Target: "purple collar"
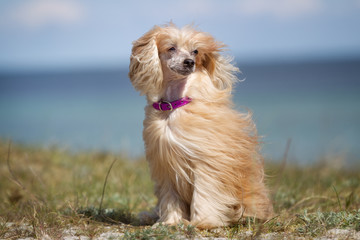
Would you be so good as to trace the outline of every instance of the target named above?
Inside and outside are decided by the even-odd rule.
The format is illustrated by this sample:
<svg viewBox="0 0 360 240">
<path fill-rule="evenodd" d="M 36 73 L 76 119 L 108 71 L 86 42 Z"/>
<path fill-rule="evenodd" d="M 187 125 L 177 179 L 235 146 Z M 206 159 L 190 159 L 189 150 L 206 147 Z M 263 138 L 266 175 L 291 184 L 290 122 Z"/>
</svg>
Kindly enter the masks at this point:
<svg viewBox="0 0 360 240">
<path fill-rule="evenodd" d="M 183 98 L 170 102 L 165 101 L 161 100 L 157 102 L 153 103 L 153 105 L 152 105 L 154 109 L 162 111 L 172 111 L 189 103 L 193 100 L 192 99 L 188 97 L 183 97 Z"/>
</svg>

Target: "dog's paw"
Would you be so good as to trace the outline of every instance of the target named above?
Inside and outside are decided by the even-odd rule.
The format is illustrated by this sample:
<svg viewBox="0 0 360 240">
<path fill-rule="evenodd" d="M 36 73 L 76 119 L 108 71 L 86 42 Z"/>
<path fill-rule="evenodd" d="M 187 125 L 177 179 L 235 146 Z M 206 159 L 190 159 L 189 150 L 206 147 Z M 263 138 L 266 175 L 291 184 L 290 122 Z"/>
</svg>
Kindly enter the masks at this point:
<svg viewBox="0 0 360 240">
<path fill-rule="evenodd" d="M 165 215 L 161 216 L 161 218 L 157 221 L 165 225 L 170 225 L 174 226 L 182 222 L 183 222 L 184 219 L 182 215 L 182 212 L 178 211 L 172 211 L 170 212 L 169 212 Z"/>
<path fill-rule="evenodd" d="M 157 228 L 164 223 L 161 222 L 157 222 L 151 226 L 152 229 L 156 229 Z"/>
<path fill-rule="evenodd" d="M 201 229 L 220 229 L 223 227 L 229 225 L 215 218 L 205 218 L 203 219 L 197 220 L 191 219 L 193 220 L 189 223 L 192 225 L 197 227 L 195 228 Z M 215 231 L 217 230 L 213 230 Z"/>
</svg>

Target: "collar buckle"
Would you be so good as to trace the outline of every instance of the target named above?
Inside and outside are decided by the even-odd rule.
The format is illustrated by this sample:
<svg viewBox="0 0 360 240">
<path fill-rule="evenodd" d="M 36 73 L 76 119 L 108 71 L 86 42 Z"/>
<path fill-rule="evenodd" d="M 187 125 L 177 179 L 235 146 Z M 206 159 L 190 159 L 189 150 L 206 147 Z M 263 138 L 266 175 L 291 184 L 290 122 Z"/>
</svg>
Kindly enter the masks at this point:
<svg viewBox="0 0 360 240">
<path fill-rule="evenodd" d="M 170 110 L 170 112 L 173 111 L 173 107 L 171 103 L 167 101 L 163 101 L 161 99 L 158 103 L 159 109 L 162 113 L 164 111 L 161 106 L 162 102 L 163 103 L 169 104 L 168 105 L 170 108 L 169 112 Z"/>
</svg>

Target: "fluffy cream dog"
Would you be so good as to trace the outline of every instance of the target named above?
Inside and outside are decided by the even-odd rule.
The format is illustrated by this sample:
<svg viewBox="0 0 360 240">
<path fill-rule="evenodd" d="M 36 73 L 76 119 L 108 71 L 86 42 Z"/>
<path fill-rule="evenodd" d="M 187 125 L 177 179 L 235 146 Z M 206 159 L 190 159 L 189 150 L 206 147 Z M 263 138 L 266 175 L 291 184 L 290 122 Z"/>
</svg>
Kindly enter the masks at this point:
<svg viewBox="0 0 360 240">
<path fill-rule="evenodd" d="M 213 228 L 235 223 L 243 216 L 254 216 L 260 219 L 268 219 L 272 214 L 272 205 L 268 197 L 268 191 L 263 183 L 264 175 L 262 159 L 259 153 L 258 140 L 255 127 L 250 115 L 236 112 L 232 107 L 231 96 L 232 85 L 237 79 L 235 74 L 239 70 L 231 64 L 231 59 L 220 54 L 224 45 L 205 33 L 197 31 L 190 26 L 178 29 L 173 23 L 162 27 L 156 26 L 133 43 L 129 76 L 133 85 L 141 94 L 146 95 L 148 103 L 145 116 L 143 134 L 147 160 L 149 164 L 152 178 L 155 182 L 155 192 L 158 199 L 157 212 L 160 222 L 172 225 L 182 222 L 187 222 L 200 228 Z"/>
</svg>

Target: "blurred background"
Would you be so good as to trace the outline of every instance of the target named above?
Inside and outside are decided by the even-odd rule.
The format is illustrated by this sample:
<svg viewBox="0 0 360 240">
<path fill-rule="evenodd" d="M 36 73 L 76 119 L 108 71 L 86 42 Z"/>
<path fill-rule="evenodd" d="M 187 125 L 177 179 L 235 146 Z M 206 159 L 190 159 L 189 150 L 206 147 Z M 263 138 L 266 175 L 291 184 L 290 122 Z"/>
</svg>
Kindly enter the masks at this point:
<svg viewBox="0 0 360 240">
<path fill-rule="evenodd" d="M 44 146 L 56 146 L 74 151 L 85 150 L 107 151 L 125 153 L 132 157 L 143 156 L 142 125 L 144 114 L 145 98 L 134 91 L 127 76 L 132 41 L 137 39 L 154 25 L 172 21 L 179 26 L 194 23 L 200 30 L 211 33 L 216 39 L 227 43 L 229 50 L 226 54 L 234 55 L 236 63 L 243 73 L 238 77 L 245 80 L 237 85 L 234 94 L 234 100 L 239 110 L 248 108 L 253 111 L 258 130 L 263 142 L 262 150 L 266 158 L 276 161 L 281 159 L 285 151 L 287 142 L 292 139 L 288 154 L 288 160 L 301 164 L 312 163 L 320 160 L 335 159 L 349 164 L 357 162 L 360 158 L 360 0 L 339 1 L 333 0 L 230 0 L 226 1 L 204 0 L 169 1 L 165 0 L 142 1 L 44 0 L 1 0 L 0 5 L 0 139 L 20 143 Z"/>
</svg>

